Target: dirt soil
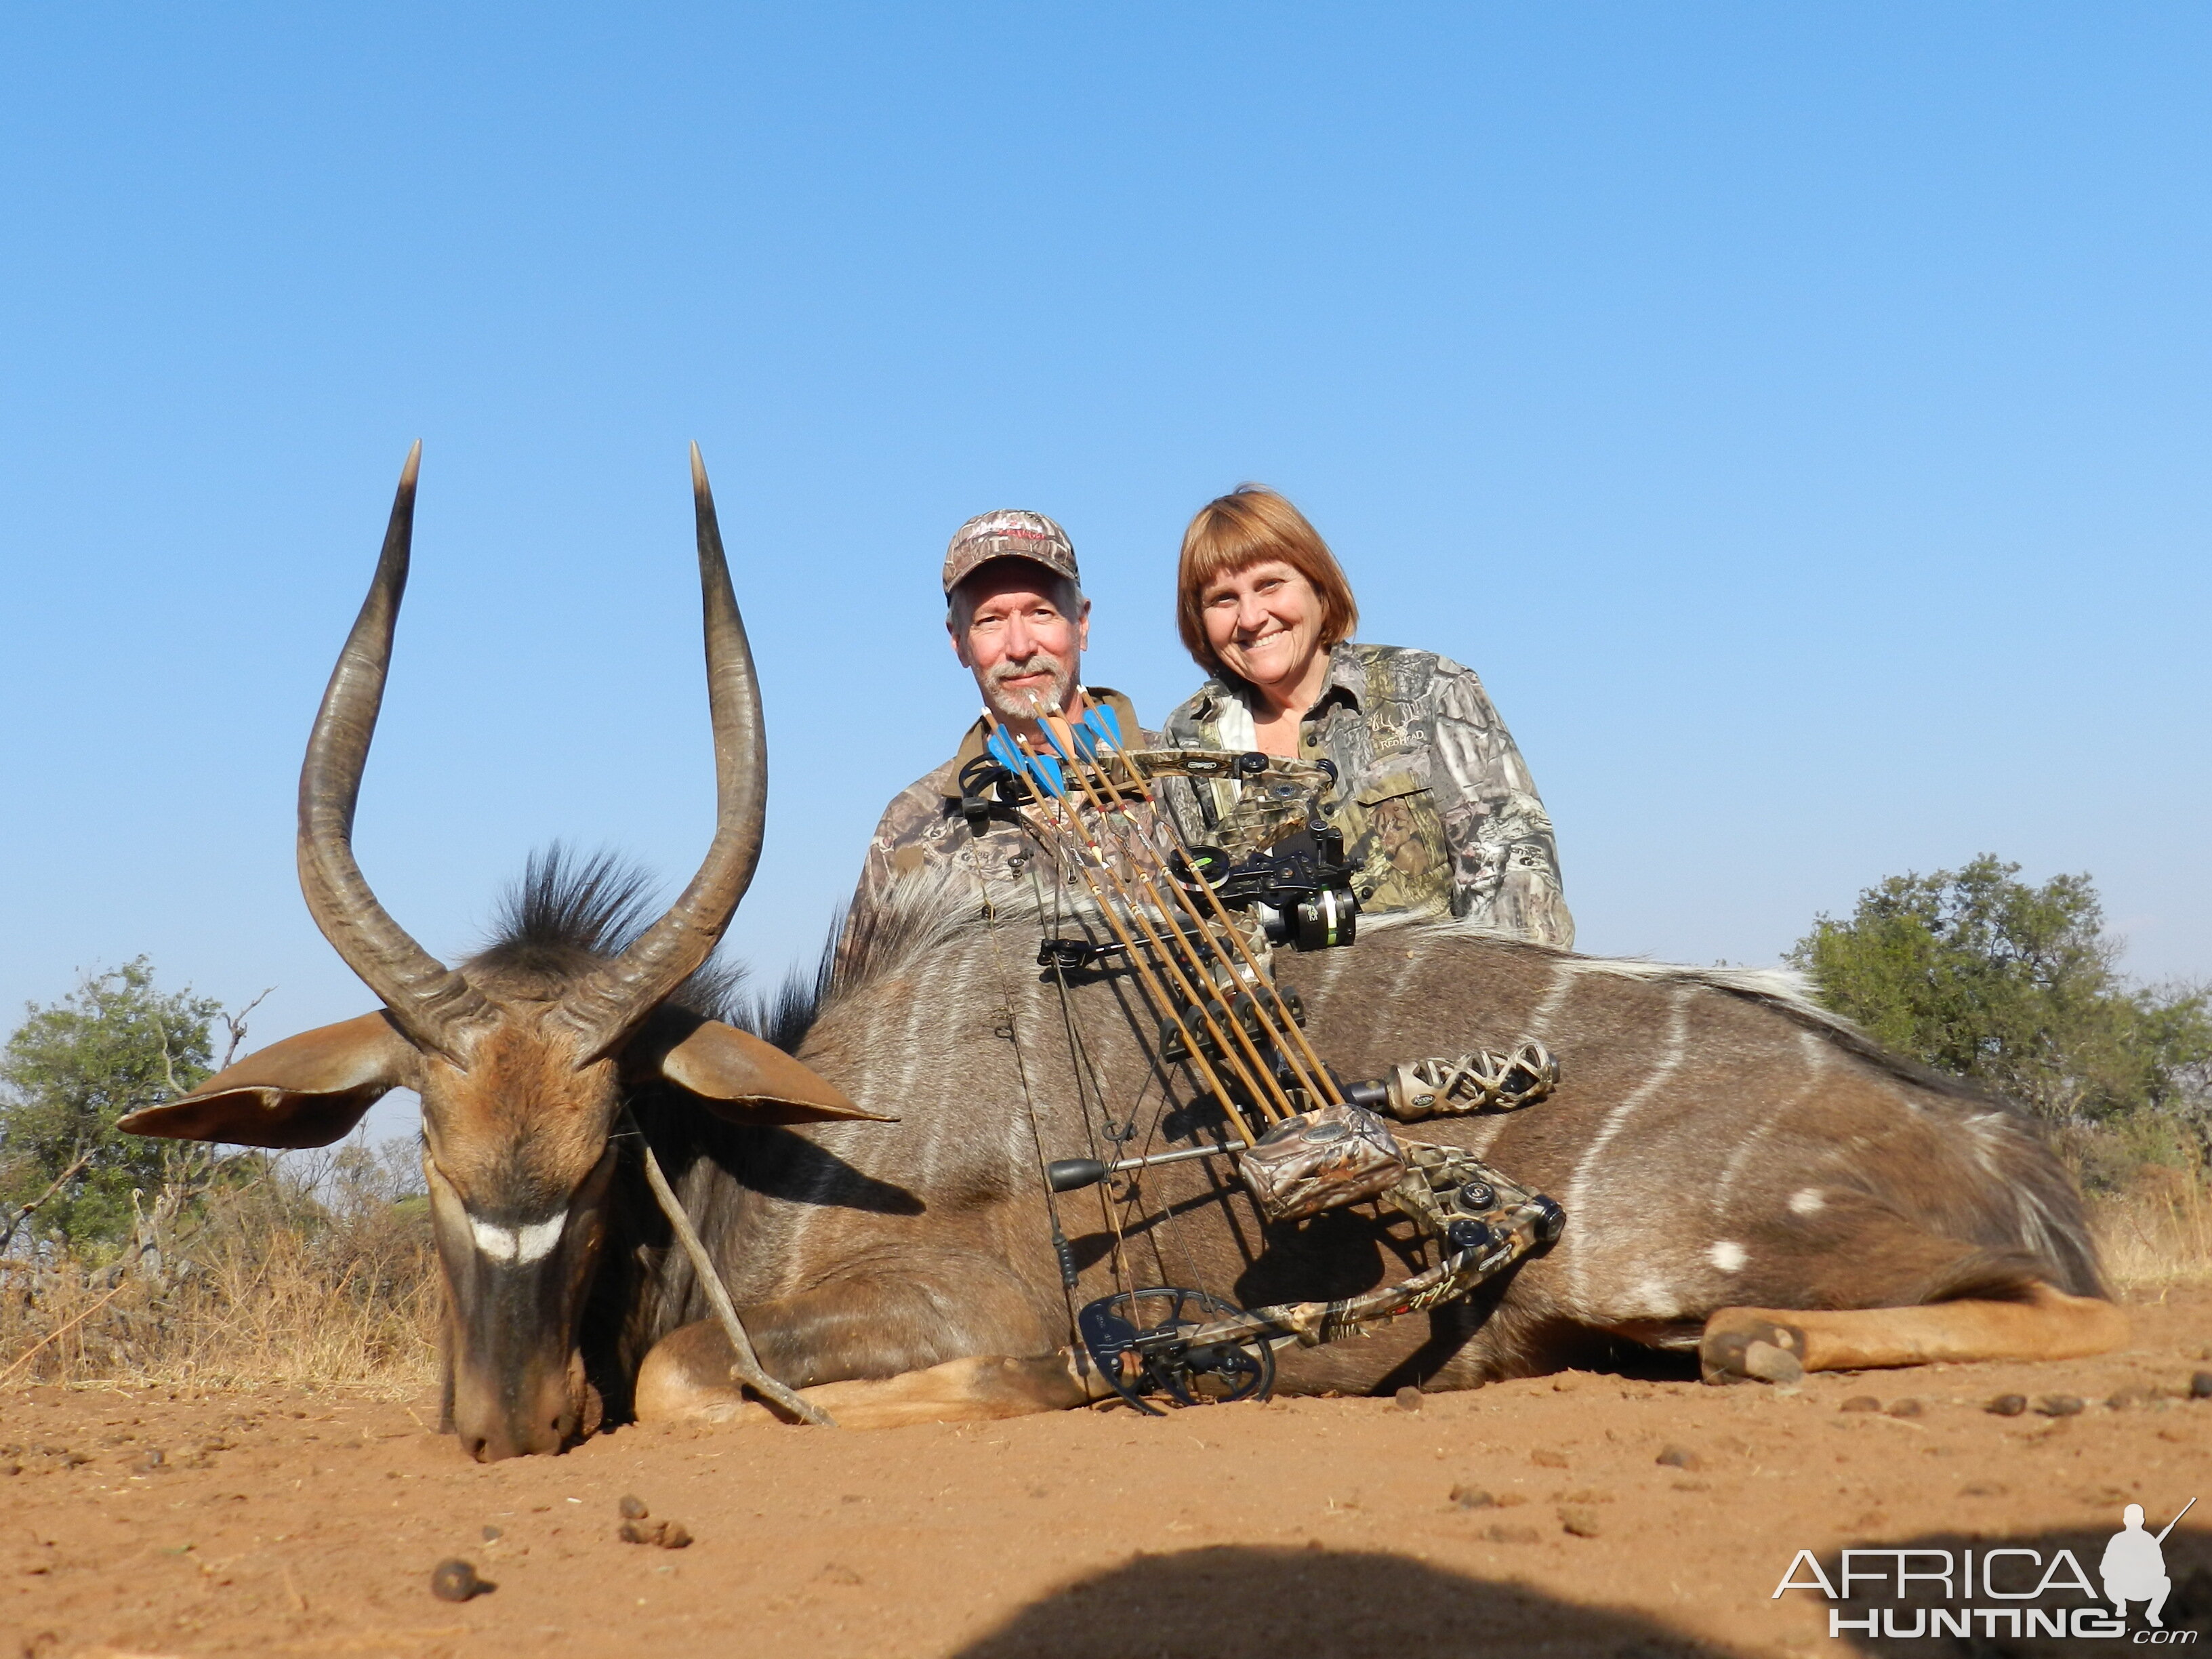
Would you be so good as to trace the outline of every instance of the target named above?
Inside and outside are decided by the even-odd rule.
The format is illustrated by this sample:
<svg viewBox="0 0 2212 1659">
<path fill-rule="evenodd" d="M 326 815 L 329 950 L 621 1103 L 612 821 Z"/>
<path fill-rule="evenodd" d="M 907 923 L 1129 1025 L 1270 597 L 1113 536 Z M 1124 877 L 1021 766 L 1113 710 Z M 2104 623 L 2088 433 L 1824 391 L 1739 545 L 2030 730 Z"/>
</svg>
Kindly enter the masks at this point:
<svg viewBox="0 0 2212 1659">
<path fill-rule="evenodd" d="M 1644 1659 L 1693 1653 L 2083 1653 L 2096 1643 L 1836 1640 L 1818 1591 L 1772 1595 L 1800 1547 L 1828 1566 L 1842 1547 L 2071 1548 L 2093 1575 L 2125 1503 L 2142 1503 L 2155 1530 L 2194 1494 L 2212 1499 L 2212 1401 L 2188 1398 L 2212 1353 L 2212 1290 L 2136 1304 L 2134 1346 L 2099 1359 L 1817 1376 L 1793 1391 L 1572 1373 L 1408 1401 L 1328 1398 L 1207 1408 L 1150 1420 L 1118 1408 L 1007 1422 L 866 1433 L 804 1429 L 619 1431 L 562 1456 L 472 1467 L 430 1428 L 434 1407 L 276 1392 L 208 1396 L 39 1388 L 0 1397 L 0 1659 L 146 1655 L 961 1656 L 1556 1655 Z M 2170 1628 L 2212 1626 L 2212 1501 L 2166 1540 Z M 618 1539 L 625 1496 L 692 1535 L 678 1550 Z M 433 1570 L 456 1557 L 496 1588 L 463 1603 L 433 1597 Z M 2007 1393 L 2032 1401 L 2010 1418 L 1984 1408 Z M 2038 1411 L 2050 1395 L 2087 1402 L 2071 1415 Z"/>
</svg>

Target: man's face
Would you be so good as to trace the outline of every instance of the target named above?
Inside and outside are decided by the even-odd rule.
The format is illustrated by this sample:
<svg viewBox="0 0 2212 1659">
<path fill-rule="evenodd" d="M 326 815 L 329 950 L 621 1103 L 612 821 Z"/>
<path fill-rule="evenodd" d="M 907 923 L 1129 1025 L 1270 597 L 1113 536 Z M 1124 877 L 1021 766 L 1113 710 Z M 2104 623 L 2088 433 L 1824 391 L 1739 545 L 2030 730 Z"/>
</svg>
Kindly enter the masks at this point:
<svg viewBox="0 0 2212 1659">
<path fill-rule="evenodd" d="M 987 707 L 1002 720 L 1030 721 L 1048 713 L 1069 709 L 1079 676 L 1080 653 L 1087 644 L 1088 600 L 1073 617 L 1064 613 L 1061 590 L 1047 570 L 1024 559 L 1004 559 L 982 566 L 961 584 L 951 625 L 956 654 L 974 673 Z"/>
</svg>

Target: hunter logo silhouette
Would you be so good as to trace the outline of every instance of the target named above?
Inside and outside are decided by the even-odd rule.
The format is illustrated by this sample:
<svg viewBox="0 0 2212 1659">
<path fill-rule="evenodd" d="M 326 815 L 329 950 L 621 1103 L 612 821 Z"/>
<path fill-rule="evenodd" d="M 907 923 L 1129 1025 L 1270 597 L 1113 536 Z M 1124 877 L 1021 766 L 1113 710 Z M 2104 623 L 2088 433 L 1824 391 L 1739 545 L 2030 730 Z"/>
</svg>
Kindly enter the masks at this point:
<svg viewBox="0 0 2212 1659">
<path fill-rule="evenodd" d="M 2118 1616 L 2124 1620 L 2130 1601 L 2146 1601 L 2145 1619 L 2152 1628 L 2164 1628 L 2160 1613 L 2172 1586 L 2163 1560 L 2162 1542 L 2197 1500 L 2192 1497 L 2160 1533 L 2152 1536 L 2143 1529 L 2144 1512 L 2140 1504 L 2128 1504 L 2124 1510 L 2124 1529 L 2112 1536 L 2100 1565 L 2106 1594 Z"/>
</svg>

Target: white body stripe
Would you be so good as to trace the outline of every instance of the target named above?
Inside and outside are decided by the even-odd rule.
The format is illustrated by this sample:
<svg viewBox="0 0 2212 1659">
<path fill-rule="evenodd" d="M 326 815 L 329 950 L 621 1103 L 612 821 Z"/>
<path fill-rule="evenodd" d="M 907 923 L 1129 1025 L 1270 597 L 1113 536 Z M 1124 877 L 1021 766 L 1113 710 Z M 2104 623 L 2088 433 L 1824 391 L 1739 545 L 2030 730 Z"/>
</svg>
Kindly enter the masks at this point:
<svg viewBox="0 0 2212 1659">
<path fill-rule="evenodd" d="M 1571 1177 L 1565 1206 L 1572 1228 L 1574 1218 L 1590 1213 L 1591 1189 L 1598 1161 L 1626 1120 L 1637 1109 L 1663 1089 L 1684 1060 L 1688 1049 L 1689 987 L 1676 987 L 1670 996 L 1667 1048 L 1659 1062 L 1639 1084 L 1613 1107 L 1586 1149 Z M 1590 1267 L 1589 1249 L 1576 1250 L 1569 1261 L 1572 1296 L 1577 1304 L 1587 1305 Z"/>
</svg>

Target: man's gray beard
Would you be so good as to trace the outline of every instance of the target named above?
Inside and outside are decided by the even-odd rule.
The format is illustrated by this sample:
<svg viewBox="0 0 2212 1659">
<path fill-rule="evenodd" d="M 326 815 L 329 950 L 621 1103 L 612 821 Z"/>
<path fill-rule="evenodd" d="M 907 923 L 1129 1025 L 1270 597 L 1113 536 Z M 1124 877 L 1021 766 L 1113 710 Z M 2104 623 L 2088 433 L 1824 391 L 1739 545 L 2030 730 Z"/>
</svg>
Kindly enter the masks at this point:
<svg viewBox="0 0 2212 1659">
<path fill-rule="evenodd" d="M 982 688 L 986 706 L 1001 720 L 1036 720 L 1048 714 L 1064 713 L 1073 696 L 1074 675 L 1059 659 L 1041 653 L 1022 661 L 1000 663 L 988 672 Z M 1042 671 L 1054 676 L 1052 686 L 1036 690 L 1009 690 L 1003 686 L 1002 680 Z"/>
</svg>

